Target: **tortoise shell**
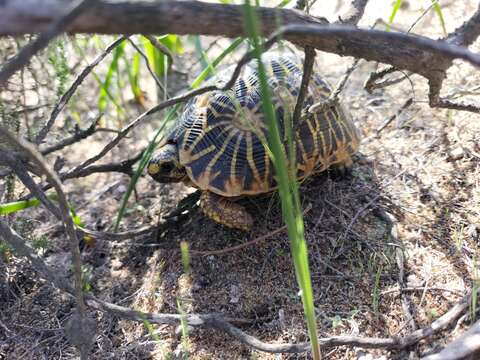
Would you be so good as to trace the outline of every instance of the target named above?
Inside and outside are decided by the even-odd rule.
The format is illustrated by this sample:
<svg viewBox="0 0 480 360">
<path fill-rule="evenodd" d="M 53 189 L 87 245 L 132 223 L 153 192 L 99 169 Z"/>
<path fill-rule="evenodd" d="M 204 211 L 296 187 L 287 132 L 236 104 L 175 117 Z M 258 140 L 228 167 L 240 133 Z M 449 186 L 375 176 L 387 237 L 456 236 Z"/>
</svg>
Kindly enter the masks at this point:
<svg viewBox="0 0 480 360">
<path fill-rule="evenodd" d="M 179 161 L 185 167 L 187 174 L 194 186 L 224 196 L 253 195 L 270 191 L 276 187 L 274 168 L 265 147 L 268 132 L 265 117 L 262 110 L 261 93 L 257 69 L 257 62 L 253 61 L 245 67 L 232 89 L 225 91 L 214 91 L 192 99 L 188 102 L 182 115 L 178 120 L 168 140 L 177 145 Z M 358 133 L 352 121 L 340 104 L 302 118 L 299 124 L 290 124 L 301 83 L 303 62 L 301 58 L 292 54 L 266 53 L 261 57 L 268 74 L 268 79 L 280 132 L 286 144 L 285 127 L 290 125 L 294 130 L 298 176 L 301 179 L 313 173 L 322 171 L 334 164 L 348 162 L 359 145 Z M 329 96 L 331 89 L 314 68 L 304 105 L 304 110 Z M 220 84 L 228 81 L 234 69 L 233 65 L 221 73 L 213 81 Z"/>
</svg>

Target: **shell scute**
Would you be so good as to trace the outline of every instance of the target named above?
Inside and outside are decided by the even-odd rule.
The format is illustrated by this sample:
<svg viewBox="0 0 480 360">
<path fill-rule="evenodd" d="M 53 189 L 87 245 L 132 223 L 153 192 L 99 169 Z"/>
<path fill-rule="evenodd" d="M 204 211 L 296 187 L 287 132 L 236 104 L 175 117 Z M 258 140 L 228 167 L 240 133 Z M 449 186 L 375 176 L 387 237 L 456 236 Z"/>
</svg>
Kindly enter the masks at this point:
<svg viewBox="0 0 480 360">
<path fill-rule="evenodd" d="M 267 129 L 262 107 L 259 82 L 256 62 L 247 65 L 231 90 L 210 92 L 190 101 L 172 133 L 178 145 L 180 163 L 184 166 L 191 181 L 200 188 L 225 196 L 251 195 L 271 191 L 276 185 L 273 166 L 265 148 Z M 321 171 L 338 162 L 347 161 L 358 146 L 358 134 L 353 123 L 338 103 L 331 108 L 310 115 L 302 119 L 300 124 L 294 125 L 298 172 L 298 177 L 304 177 L 314 172 Z M 270 88 L 281 135 L 285 139 L 285 125 L 290 124 L 300 87 L 302 75 L 302 59 L 296 56 L 272 53 L 265 54 L 263 60 L 269 76 L 268 81 Z M 330 88 L 320 76 L 314 74 L 310 82 L 304 109 L 329 96 Z M 233 67 L 219 74 L 219 81 L 225 83 L 231 75 Z"/>
</svg>

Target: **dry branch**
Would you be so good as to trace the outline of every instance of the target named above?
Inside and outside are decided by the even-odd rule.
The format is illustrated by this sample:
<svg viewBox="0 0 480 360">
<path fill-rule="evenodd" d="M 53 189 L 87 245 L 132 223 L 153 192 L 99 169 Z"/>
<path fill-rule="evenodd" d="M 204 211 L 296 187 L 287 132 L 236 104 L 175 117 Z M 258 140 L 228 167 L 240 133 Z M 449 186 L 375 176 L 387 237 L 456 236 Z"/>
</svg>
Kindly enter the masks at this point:
<svg viewBox="0 0 480 360">
<path fill-rule="evenodd" d="M 100 114 L 92 123 L 87 129 L 81 130 L 76 124 L 74 129 L 75 133 L 71 136 L 62 140 L 57 143 L 47 147 L 40 149 L 40 153 L 45 156 L 46 155 L 59 150 L 76 143 L 87 138 L 95 133 L 97 129 L 97 126 L 103 114 Z"/>
<path fill-rule="evenodd" d="M 423 358 L 423 360 L 453 360 L 464 359 L 475 354 L 480 354 L 480 321 L 477 321 L 471 328 L 457 339 L 448 345 L 440 352 Z"/>
<path fill-rule="evenodd" d="M 37 39 L 26 46 L 13 58 L 4 65 L 0 70 L 0 88 L 4 86 L 9 77 L 22 68 L 27 65 L 31 57 L 47 46 L 50 41 L 65 30 L 70 24 L 77 17 L 89 7 L 95 0 L 79 0 L 67 4 L 61 7 L 62 13 L 55 17 L 43 33 L 38 36 Z M 3 5 L 8 8 L 9 3 L 8 1 L 4 4 L 0 3 L 0 13 L 2 10 Z M 41 7 L 41 3 L 36 5 Z"/>
<path fill-rule="evenodd" d="M 456 43 L 439 42 L 425 37 L 373 30 L 367 30 L 338 25 L 328 25 L 318 19 L 296 10 L 259 7 L 257 11 L 263 35 L 269 35 L 277 31 L 279 23 L 286 25 L 284 33 L 286 39 L 302 47 L 309 45 L 317 49 L 345 56 L 352 56 L 391 64 L 401 69 L 407 69 L 420 74 L 429 73 L 443 61 L 449 62 L 458 57 L 480 64 L 479 57 L 474 54 L 454 45 Z M 236 37 L 246 34 L 244 27 L 242 6 L 206 3 L 198 1 L 164 1 L 160 2 L 98 2 L 74 21 L 68 29 L 69 33 L 138 34 L 164 34 L 168 33 L 210 35 Z M 39 9 L 33 4 L 38 4 L 38 0 L 26 0 L 33 5 L 27 8 L 11 0 L 6 2 L 0 14 L 0 34 L 16 34 L 42 31 L 48 23 L 60 16 L 62 7 L 59 0 L 50 0 Z M 462 38 L 461 45 L 467 45 L 480 34 L 479 26 L 475 26 L 479 16 L 478 10 L 468 23 L 455 32 L 455 39 Z M 468 36 L 462 36 L 468 29 Z M 445 69 L 443 63 L 439 70 Z"/>
<path fill-rule="evenodd" d="M 87 317 L 86 312 L 86 306 L 82 286 L 82 279 L 81 258 L 77 233 L 70 212 L 69 204 L 61 183 L 55 172 L 47 165 L 42 156 L 34 147 L 33 145 L 17 138 L 6 129 L 0 126 L 0 137 L 6 140 L 15 150 L 19 151 L 29 158 L 30 161 L 36 165 L 54 188 L 58 197 L 60 217 L 65 227 L 65 230 L 69 240 L 73 263 L 75 283 L 74 284 L 74 293 L 77 305 L 77 311 L 75 315 L 75 322 L 80 322 L 80 325 L 76 324 L 76 329 L 78 333 L 72 338 L 73 344 L 77 346 L 80 351 L 81 359 L 86 359 L 89 348 L 88 344 L 92 343 L 94 335 L 91 331 L 92 323 Z M 40 200 L 43 200 L 40 196 Z"/>
<path fill-rule="evenodd" d="M 292 122 L 294 127 L 298 127 L 301 122 L 301 118 L 304 101 L 308 91 L 308 88 L 312 73 L 316 54 L 314 49 L 308 46 L 304 50 L 305 57 L 304 58 L 303 71 L 301 83 L 299 92 L 295 106 L 292 118 Z"/>
<path fill-rule="evenodd" d="M 355 25 L 359 22 L 363 15 L 365 10 L 365 8 L 368 2 L 368 0 L 352 0 L 349 10 L 339 18 L 339 22 L 342 23 L 351 24 Z"/>
<path fill-rule="evenodd" d="M 389 64 L 398 69 L 420 74 L 429 80 L 430 88 L 430 106 L 480 112 L 478 106 L 450 102 L 440 98 L 440 90 L 448 68 L 452 65 L 453 59 L 462 59 L 480 67 L 480 55 L 468 51 L 464 46 L 470 45 L 480 34 L 480 8 L 475 12 L 467 22 L 441 41 L 410 34 L 361 29 L 348 25 L 328 24 L 325 20 L 313 17 L 294 9 L 287 9 L 256 7 L 262 34 L 267 36 L 275 33 L 301 47 L 310 46 L 316 49 L 344 56 L 351 56 Z M 213 4 L 196 1 L 128 2 L 109 2 L 99 1 L 72 22 L 68 29 L 69 33 L 138 34 L 190 34 L 235 37 L 246 35 L 243 18 L 243 7 L 239 5 Z M 43 30 L 61 16 L 65 5 L 61 0 L 42 1 L 42 6 L 37 6 L 40 0 L 26 0 L 22 3 L 11 0 L 6 0 L 0 7 L 0 35 L 29 33 Z M 345 15 L 346 21 L 356 24 L 365 9 L 367 1 L 361 0 L 353 0 L 351 15 Z M 284 25 L 279 31 L 278 24 Z"/>
</svg>

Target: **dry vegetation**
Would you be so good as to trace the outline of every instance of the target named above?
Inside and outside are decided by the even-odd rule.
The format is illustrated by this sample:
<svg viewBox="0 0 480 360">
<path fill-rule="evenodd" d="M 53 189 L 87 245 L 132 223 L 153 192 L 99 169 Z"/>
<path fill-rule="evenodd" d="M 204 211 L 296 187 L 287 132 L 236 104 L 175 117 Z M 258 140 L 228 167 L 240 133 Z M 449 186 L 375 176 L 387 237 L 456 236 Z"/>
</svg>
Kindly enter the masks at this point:
<svg viewBox="0 0 480 360">
<path fill-rule="evenodd" d="M 312 209 L 304 214 L 320 336 L 353 335 L 376 337 L 399 336 L 428 325 L 458 302 L 479 281 L 480 201 L 480 118 L 478 114 L 428 108 L 426 82 L 416 75 L 394 86 L 367 94 L 362 84 L 377 67 L 374 63 L 360 62 L 341 96 L 363 133 L 363 143 L 350 176 L 326 173 L 302 184 L 303 202 Z M 229 230 L 205 218 L 196 206 L 158 234 L 117 242 L 103 240 L 83 242 L 82 257 L 88 291 L 105 300 L 146 312 L 173 313 L 180 311 L 195 313 L 220 313 L 232 319 L 232 323 L 263 340 L 273 343 L 308 341 L 305 323 L 285 232 L 240 250 L 213 255 L 197 255 L 193 250 L 206 252 L 238 245 L 283 226 L 277 195 L 242 200 L 257 217 L 252 234 Z M 11 359 L 71 359 L 78 355 L 62 332 L 75 301 L 39 278 L 28 263 L 0 243 L 0 358 Z M 188 339 L 181 340 L 181 328 L 143 324 L 94 312 L 99 324 L 92 359 L 247 359 L 304 359 L 306 355 L 269 354 L 255 351 L 221 332 L 188 327 Z M 94 41 L 78 35 L 76 39 L 63 37 L 14 78 L 1 96 L 1 118 L 20 122 L 19 133 L 34 133 L 47 116 L 59 94 L 98 52 L 96 41 L 108 43 L 110 38 L 98 38 Z M 73 208 L 87 226 L 97 230 L 110 230 L 130 178 L 126 174 L 106 173 L 64 182 Z M 32 242 L 43 259 L 62 274 L 71 273 L 69 245 L 56 219 L 42 208 L 32 208 L 8 217 L 11 224 Z M 193 191 L 181 185 L 160 185 L 141 177 L 121 227 L 124 231 L 157 222 L 174 209 L 178 201 Z M 446 331 L 401 351 L 363 350 L 347 347 L 328 348 L 323 351 L 326 359 L 415 359 L 437 350 L 464 332 L 478 316 L 470 311 Z M 85 129 L 98 113 L 98 84 L 91 75 L 77 91 L 48 140 L 53 143 L 64 137 L 77 124 Z M 110 103 L 100 127 L 116 130 L 156 101 L 156 88 L 146 69 L 142 68 L 143 104 L 135 103 L 127 85 L 119 98 L 123 113 Z M 479 72 L 459 61 L 450 71 L 444 94 L 478 102 Z M 63 162 L 66 170 L 96 154 L 112 136 L 110 132 L 98 132 L 87 139 L 47 158 L 51 164 Z M 136 130 L 104 159 L 104 163 L 126 159 L 145 147 L 162 118 L 158 114 Z M 191 43 L 185 42 L 185 52 L 174 62 L 175 73 L 168 77 L 170 93 L 175 93 L 193 79 L 201 68 Z M 475 1 L 453 2 L 441 2 L 448 32 L 454 29 L 476 6 Z M 352 60 L 319 53 L 316 57 L 330 83 L 336 83 Z M 394 25 L 404 31 L 419 17 L 428 2 L 406 1 Z M 391 3 L 371 1 L 360 24 L 367 25 L 390 14 Z M 434 12 L 428 12 L 415 28 L 417 33 L 434 37 L 443 35 Z M 11 190 L 5 181 L 0 184 L 2 202 L 28 195 L 18 181 Z M 64 82 L 52 60 L 61 42 L 69 69 Z M 1 60 L 11 56 L 26 39 L 0 40 Z M 192 251 L 191 273 L 185 274 L 179 249 L 182 241 L 188 242 Z M 213 58 L 226 42 L 202 37 L 202 44 Z M 379 133 L 377 129 L 413 95 L 415 102 Z M 332 19 L 343 9 L 318 5 L 311 10 Z M 105 77 L 108 60 L 94 70 L 101 79 Z M 401 295 L 399 285 L 407 288 Z M 75 47 L 83 48 L 84 56 Z M 478 43 L 471 48 L 479 51 Z"/>
</svg>

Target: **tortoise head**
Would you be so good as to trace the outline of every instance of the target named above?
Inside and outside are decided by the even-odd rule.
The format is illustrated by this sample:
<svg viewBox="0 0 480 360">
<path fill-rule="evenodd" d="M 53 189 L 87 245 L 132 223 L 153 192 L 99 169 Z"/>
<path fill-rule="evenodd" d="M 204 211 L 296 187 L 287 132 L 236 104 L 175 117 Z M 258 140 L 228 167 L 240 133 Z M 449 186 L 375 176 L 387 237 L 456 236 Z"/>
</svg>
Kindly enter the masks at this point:
<svg viewBox="0 0 480 360">
<path fill-rule="evenodd" d="M 185 180 L 187 174 L 184 167 L 179 163 L 178 152 L 176 144 L 169 142 L 156 151 L 149 162 L 147 170 L 149 175 L 155 180 L 162 183 L 179 182 Z"/>
</svg>

